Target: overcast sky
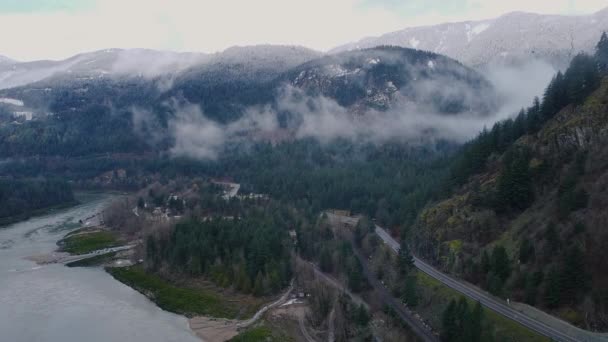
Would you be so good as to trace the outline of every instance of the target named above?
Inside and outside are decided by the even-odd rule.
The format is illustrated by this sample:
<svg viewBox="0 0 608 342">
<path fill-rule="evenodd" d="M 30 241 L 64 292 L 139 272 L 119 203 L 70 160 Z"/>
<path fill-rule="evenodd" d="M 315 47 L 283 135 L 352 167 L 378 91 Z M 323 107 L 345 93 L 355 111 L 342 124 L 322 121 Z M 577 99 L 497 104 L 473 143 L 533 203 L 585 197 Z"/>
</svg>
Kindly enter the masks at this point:
<svg viewBox="0 0 608 342">
<path fill-rule="evenodd" d="M 607 6 L 608 0 L 227 0 L 0 0 L 0 54 L 19 60 L 60 59 L 82 52 L 114 47 L 121 48 L 137 47 L 169 50 L 215 52 L 234 45 L 250 45 L 263 43 L 301 45 L 320 50 L 325 50 L 366 36 L 377 35 L 407 27 L 445 22 L 492 18 L 511 11 L 521 11 L 562 14 L 585 14 L 592 13 Z"/>
</svg>

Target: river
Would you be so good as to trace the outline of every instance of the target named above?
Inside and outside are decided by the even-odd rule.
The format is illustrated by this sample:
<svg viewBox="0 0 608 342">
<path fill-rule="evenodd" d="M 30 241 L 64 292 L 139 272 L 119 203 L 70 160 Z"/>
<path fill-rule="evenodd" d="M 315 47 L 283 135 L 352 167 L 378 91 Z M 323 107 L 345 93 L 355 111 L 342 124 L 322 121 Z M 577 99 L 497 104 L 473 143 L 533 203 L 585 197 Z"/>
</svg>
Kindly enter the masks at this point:
<svg viewBox="0 0 608 342">
<path fill-rule="evenodd" d="M 0 228 L 0 341 L 22 342 L 85 341 L 89 342 L 124 341 L 136 342 L 169 341 L 198 341 L 189 328 L 185 317 L 163 311 L 141 294 L 115 280 L 100 268 L 69 268 L 59 264 L 40 266 L 24 258 L 47 253 L 56 249 L 56 242 L 71 230 L 78 228 L 78 221 L 100 211 L 111 199 L 111 195 L 87 195 L 80 198 L 82 205 Z"/>
</svg>

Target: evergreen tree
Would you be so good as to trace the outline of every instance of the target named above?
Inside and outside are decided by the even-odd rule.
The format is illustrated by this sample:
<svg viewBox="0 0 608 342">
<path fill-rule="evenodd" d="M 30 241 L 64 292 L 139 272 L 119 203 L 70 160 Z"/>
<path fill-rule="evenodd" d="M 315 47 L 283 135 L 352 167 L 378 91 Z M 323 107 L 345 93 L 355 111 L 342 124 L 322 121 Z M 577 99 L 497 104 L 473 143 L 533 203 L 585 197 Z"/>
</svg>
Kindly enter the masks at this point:
<svg viewBox="0 0 608 342">
<path fill-rule="evenodd" d="M 481 260 L 481 271 L 482 271 L 484 275 L 489 273 L 491 269 L 491 263 L 490 258 L 488 254 L 487 250 L 484 249 L 482 253 Z"/>
<path fill-rule="evenodd" d="M 547 242 L 548 249 L 548 253 L 551 254 L 557 252 L 561 247 L 561 240 L 556 229 L 555 225 L 553 222 L 549 223 L 547 228 L 545 232 L 545 238 Z"/>
<path fill-rule="evenodd" d="M 535 305 L 536 301 L 537 293 L 537 288 L 538 284 L 535 281 L 534 276 L 530 274 L 526 274 L 525 281 L 524 296 L 524 300 L 527 304 L 531 305 Z"/>
<path fill-rule="evenodd" d="M 603 32 L 601 38 L 596 47 L 595 59 L 597 60 L 599 69 L 602 73 L 608 72 L 608 37 L 606 33 L 607 32 Z"/>
<path fill-rule="evenodd" d="M 600 78 L 595 59 L 585 54 L 582 53 L 574 57 L 565 75 L 566 83 L 568 94 L 568 99 L 575 104 L 581 104 L 585 98 L 595 90 L 599 86 Z"/>
<path fill-rule="evenodd" d="M 261 296 L 265 294 L 264 281 L 263 275 L 260 271 L 256 276 L 254 284 L 253 293 L 256 296 Z"/>
<path fill-rule="evenodd" d="M 522 210 L 527 208 L 531 204 L 534 199 L 534 195 L 531 175 L 529 169 L 529 159 L 528 154 L 523 151 L 517 150 L 509 151 L 505 156 L 504 165 L 498 181 L 498 205 L 497 210 L 504 210 L 504 207 Z"/>
<path fill-rule="evenodd" d="M 566 83 L 564 79 L 564 75 L 560 71 L 556 75 L 551 81 L 545 91 L 543 98 L 543 102 L 541 106 L 540 112 L 544 120 L 550 119 L 566 105 L 568 101 Z"/>
<path fill-rule="evenodd" d="M 348 283 L 349 287 L 352 291 L 356 293 L 360 292 L 363 288 L 363 277 L 362 273 L 361 266 L 357 259 L 353 259 L 352 265 L 349 270 L 348 275 Z"/>
<path fill-rule="evenodd" d="M 405 280 L 405 285 L 404 298 L 406 303 L 411 307 L 415 307 L 418 305 L 417 282 L 415 275 L 411 276 L 407 276 Z"/>
<path fill-rule="evenodd" d="M 477 342 L 481 341 L 481 337 L 483 318 L 483 310 L 479 302 L 471 311 L 465 298 L 461 296 L 458 301 L 452 300 L 444 311 L 442 318 L 442 328 L 441 337 L 442 341 L 451 342 Z"/>
<path fill-rule="evenodd" d="M 363 304 L 360 304 L 357 309 L 356 316 L 356 320 L 358 325 L 361 326 L 367 326 L 370 320 L 370 316 L 368 311 Z"/>
<path fill-rule="evenodd" d="M 522 240 L 520 244 L 519 255 L 519 261 L 523 264 L 529 263 L 527 262 L 529 261 L 534 261 L 535 255 L 535 249 L 533 244 L 530 239 L 524 237 Z"/>
<path fill-rule="evenodd" d="M 467 301 L 464 296 L 461 296 L 458 302 L 457 307 L 458 320 L 459 336 L 458 341 L 471 341 L 473 333 L 472 328 L 472 320 L 471 313 Z"/>
<path fill-rule="evenodd" d="M 492 271 L 500 278 L 502 282 L 506 281 L 509 276 L 511 272 L 510 263 L 508 255 L 505 248 L 502 246 L 498 245 L 494 247 L 492 254 Z"/>
<path fill-rule="evenodd" d="M 400 248 L 398 256 L 398 266 L 400 271 L 402 275 L 407 273 L 414 268 L 414 260 L 408 245 L 405 240 L 401 240 Z"/>
<path fill-rule="evenodd" d="M 480 303 L 481 302 L 477 302 L 475 306 L 471 315 L 471 321 L 470 328 L 471 326 L 470 341 L 473 342 L 481 342 L 481 337 L 483 322 L 483 309 Z"/>
<path fill-rule="evenodd" d="M 149 235 L 146 239 L 146 257 L 145 255 L 146 265 L 152 270 L 156 270 L 158 266 L 158 258 L 159 258 L 156 240 L 152 235 Z"/>
<path fill-rule="evenodd" d="M 552 269 L 548 272 L 544 290 L 544 297 L 545 305 L 550 308 L 555 308 L 559 306 L 561 297 L 561 286 L 559 272 L 554 268 L 550 268 Z"/>
<path fill-rule="evenodd" d="M 251 287 L 251 281 L 249 277 L 246 272 L 244 265 L 239 265 L 238 268 L 236 275 L 236 285 L 238 290 L 244 293 L 248 293 L 252 290 Z"/>
<path fill-rule="evenodd" d="M 578 246 L 573 246 L 569 248 L 564 257 L 563 264 L 560 274 L 560 293 L 562 300 L 562 302 L 573 303 L 578 299 L 578 294 L 585 291 L 586 287 L 586 274 L 585 255 Z"/>
<path fill-rule="evenodd" d="M 501 296 L 504 283 L 504 281 L 497 274 L 492 271 L 487 274 L 486 281 L 486 287 L 490 293 L 496 296 Z"/>
<path fill-rule="evenodd" d="M 443 313 L 442 318 L 442 323 L 441 340 L 447 342 L 456 341 L 459 335 L 458 318 L 458 314 L 455 300 L 452 299 Z"/>
<path fill-rule="evenodd" d="M 320 254 L 319 259 L 320 267 L 323 272 L 332 272 L 333 268 L 333 263 L 331 253 L 330 253 L 328 248 L 327 247 L 323 247 Z"/>
</svg>

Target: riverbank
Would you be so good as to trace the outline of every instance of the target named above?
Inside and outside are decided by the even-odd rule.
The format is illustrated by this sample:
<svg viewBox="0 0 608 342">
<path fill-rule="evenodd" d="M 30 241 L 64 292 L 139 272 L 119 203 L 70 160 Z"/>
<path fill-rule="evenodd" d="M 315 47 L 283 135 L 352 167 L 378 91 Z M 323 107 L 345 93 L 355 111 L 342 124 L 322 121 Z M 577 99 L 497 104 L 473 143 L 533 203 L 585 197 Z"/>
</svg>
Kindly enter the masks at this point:
<svg viewBox="0 0 608 342">
<path fill-rule="evenodd" d="M 0 229 L 0 318 L 1 340 L 15 342 L 48 341 L 81 341 L 94 342 L 117 341 L 144 342 L 164 342 L 168 341 L 195 342 L 200 341 L 190 329 L 186 318 L 161 310 L 145 297 L 119 283 L 100 268 L 69 268 L 59 264 L 38 265 L 29 260 L 31 255 L 52 254 L 57 248 L 56 242 L 72 231 L 80 227 L 79 221 L 101 211 L 117 197 L 105 194 L 95 194 L 84 200 L 78 198 L 82 204 L 66 209 L 53 211 L 46 215 L 34 217 Z M 79 259 L 83 256 L 72 256 Z"/>
<path fill-rule="evenodd" d="M 250 317 L 264 304 L 265 299 L 234 293 L 218 288 L 210 283 L 200 280 L 192 281 L 189 285 L 170 282 L 155 274 L 148 273 L 139 265 L 121 268 L 106 268 L 106 271 L 119 281 L 133 288 L 146 296 L 164 310 L 190 317 L 199 316 L 210 316 L 218 318 L 235 319 L 242 319 Z"/>
<path fill-rule="evenodd" d="M 38 216 L 43 216 L 48 215 L 56 211 L 72 208 L 82 203 L 74 199 L 74 201 L 69 202 L 43 208 L 41 208 L 19 215 L 12 216 L 8 217 L 0 218 L 0 229 L 4 228 L 10 225 L 20 222 L 25 221 Z"/>
<path fill-rule="evenodd" d="M 85 230 L 80 230 L 76 233 L 70 233 L 56 243 L 60 247 L 60 251 L 69 253 L 73 255 L 79 255 L 91 253 L 96 251 L 119 246 L 121 245 L 121 243 L 115 234 L 110 231 L 98 229 L 99 228 L 92 228 Z"/>
<path fill-rule="evenodd" d="M 195 280 L 191 281 L 189 286 L 182 284 L 177 285 L 166 280 L 157 275 L 146 272 L 140 264 L 135 266 L 118 268 L 106 268 L 106 271 L 116 279 L 142 293 L 162 309 L 168 311 L 183 315 L 189 318 L 189 325 L 192 331 L 201 339 L 208 342 L 221 341 L 226 341 L 239 336 L 238 341 L 249 341 L 252 336 L 261 336 L 255 327 L 247 329 L 255 324 L 268 312 L 288 302 L 292 287 L 291 285 L 279 298 L 258 298 L 221 289 L 205 281 Z M 238 334 L 245 332 L 244 337 Z"/>
</svg>

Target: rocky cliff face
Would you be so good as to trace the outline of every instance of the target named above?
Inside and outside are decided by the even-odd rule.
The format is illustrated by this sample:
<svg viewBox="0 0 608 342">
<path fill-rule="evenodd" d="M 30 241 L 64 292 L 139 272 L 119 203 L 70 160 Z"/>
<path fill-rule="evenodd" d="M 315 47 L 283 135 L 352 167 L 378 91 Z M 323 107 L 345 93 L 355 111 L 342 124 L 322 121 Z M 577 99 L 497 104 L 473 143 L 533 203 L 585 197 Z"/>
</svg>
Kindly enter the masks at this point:
<svg viewBox="0 0 608 342">
<path fill-rule="evenodd" d="M 608 79 L 604 79 L 601 87 L 580 106 L 568 106 L 544 125 L 538 133 L 520 138 L 513 147 L 528 151 L 530 155 L 529 169 L 533 179 L 535 200 L 525 211 L 499 211 L 484 201 L 488 193 L 496 192 L 505 156 L 490 156 L 486 171 L 473 177 L 452 196 L 433 205 L 422 212 L 414 229 L 417 252 L 451 272 L 487 288 L 491 287 L 490 280 L 481 271 L 484 251 L 490 255 L 495 246 L 505 246 L 510 260 L 511 276 L 505 280 L 502 294 L 515 300 L 528 301 L 585 328 L 603 331 L 608 328 L 607 304 L 608 264 L 602 261 L 608 241 L 608 152 Z M 566 302 L 554 307 L 547 303 L 549 275 L 552 269 L 561 270 L 569 264 L 576 263 L 568 258 L 572 250 L 580 251 L 579 264 L 582 292 L 586 293 L 576 302 Z M 535 293 L 530 295 L 527 275 L 539 274 Z M 567 277 L 560 271 L 559 279 Z M 523 256 L 532 258 L 522 262 Z"/>
<path fill-rule="evenodd" d="M 490 112 L 496 108 L 497 99 L 491 84 L 479 74 L 456 61 L 433 53 L 394 47 L 377 47 L 377 48 L 348 52 L 324 57 L 304 64 L 288 72 L 282 79 L 314 96 L 319 95 L 330 98 L 354 112 L 363 112 L 368 109 L 385 110 L 395 107 L 412 106 L 416 109 L 422 108 L 430 112 L 451 114 L 450 113 L 472 112 L 482 114 Z"/>
</svg>

